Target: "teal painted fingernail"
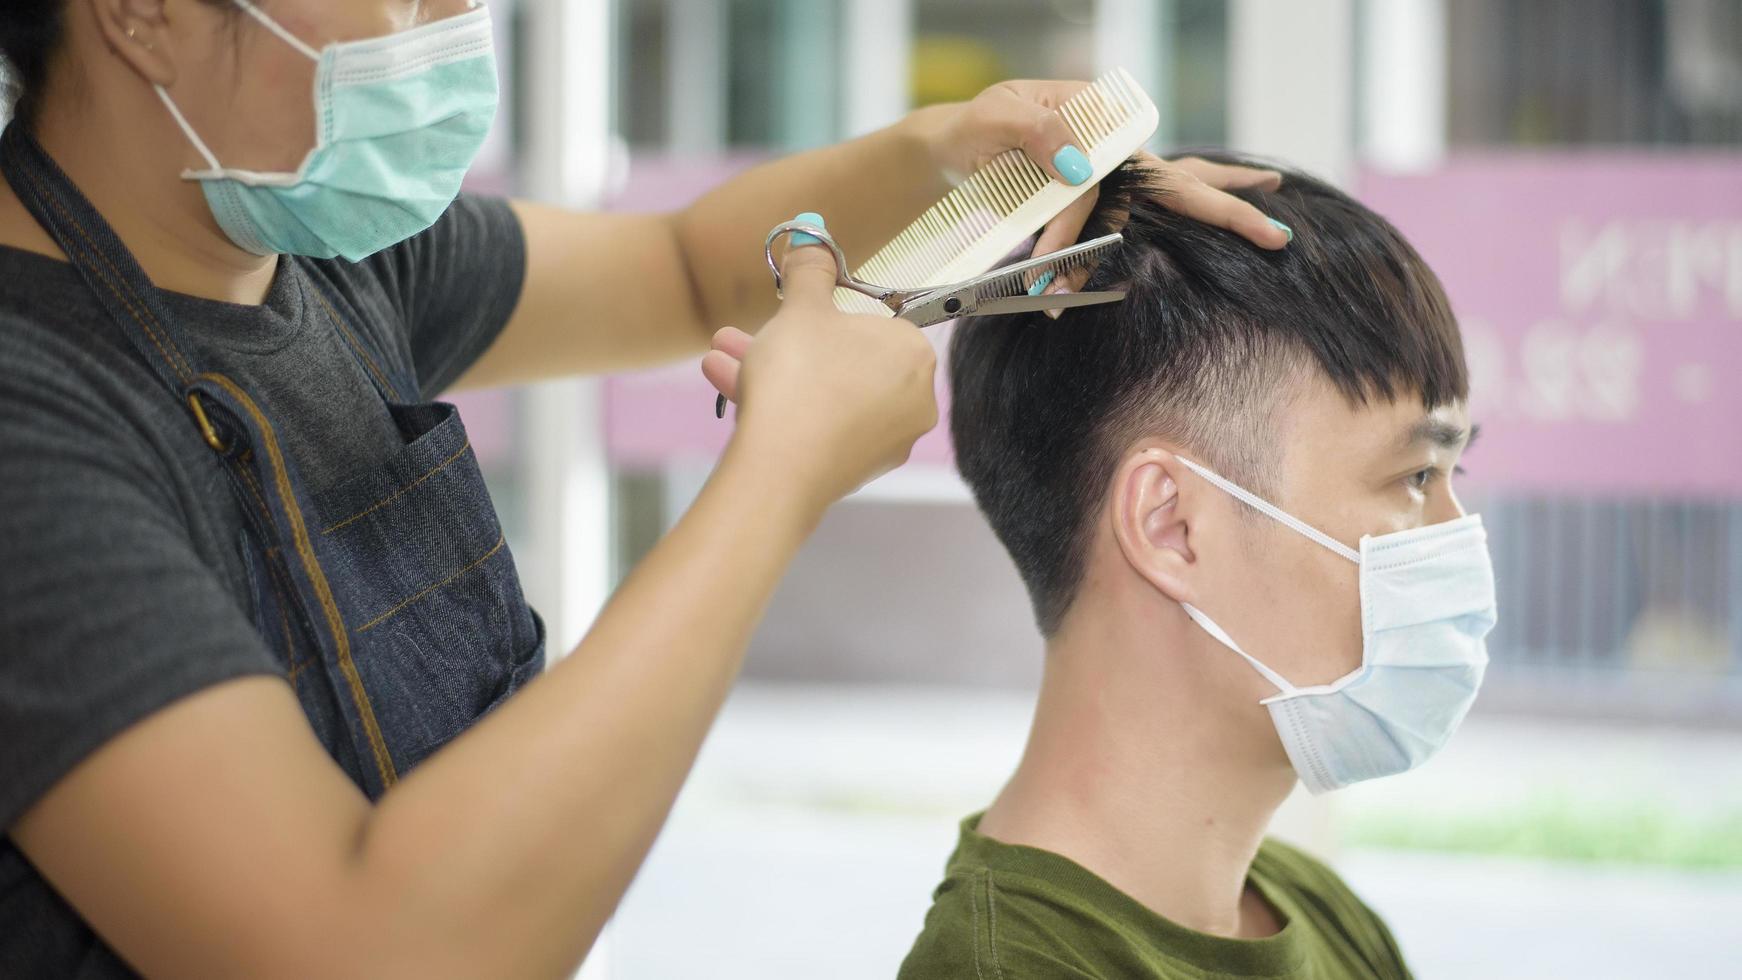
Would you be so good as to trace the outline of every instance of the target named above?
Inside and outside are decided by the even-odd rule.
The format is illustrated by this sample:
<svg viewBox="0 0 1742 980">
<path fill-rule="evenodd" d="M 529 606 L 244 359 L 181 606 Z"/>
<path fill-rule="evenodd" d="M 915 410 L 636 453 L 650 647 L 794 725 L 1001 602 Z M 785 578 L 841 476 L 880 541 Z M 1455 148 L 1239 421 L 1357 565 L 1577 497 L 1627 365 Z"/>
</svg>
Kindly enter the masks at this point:
<svg viewBox="0 0 1742 980">
<path fill-rule="evenodd" d="M 1291 227 L 1286 224 L 1273 218 L 1266 219 L 1275 227 L 1283 231 L 1287 234 L 1289 242 L 1292 242 L 1294 235 Z"/>
<path fill-rule="evenodd" d="M 1083 151 L 1073 145 L 1066 145 L 1057 151 L 1053 160 L 1055 166 L 1068 184 L 1072 186 L 1079 186 L 1089 179 L 1092 174 L 1092 168 Z"/>
<path fill-rule="evenodd" d="M 1054 280 L 1056 276 L 1056 271 L 1049 270 L 1041 275 L 1028 290 L 1028 296 L 1035 296 L 1041 295 L 1044 291 Z"/>
<path fill-rule="evenodd" d="M 796 222 L 814 226 L 826 230 L 826 225 L 822 216 L 814 212 L 806 212 L 798 215 L 792 220 Z M 801 232 L 795 232 L 792 236 L 789 247 L 796 247 L 822 244 L 821 240 L 812 235 Z"/>
</svg>

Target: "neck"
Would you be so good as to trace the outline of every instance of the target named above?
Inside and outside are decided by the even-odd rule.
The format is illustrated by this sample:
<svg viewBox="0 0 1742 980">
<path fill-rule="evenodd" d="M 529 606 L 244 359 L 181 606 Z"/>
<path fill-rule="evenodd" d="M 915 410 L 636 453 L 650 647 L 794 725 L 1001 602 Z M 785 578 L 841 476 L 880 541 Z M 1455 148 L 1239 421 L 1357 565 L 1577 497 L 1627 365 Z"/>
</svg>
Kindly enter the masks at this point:
<svg viewBox="0 0 1742 980">
<path fill-rule="evenodd" d="M 43 106 L 36 125 L 37 140 L 103 216 L 155 285 L 162 289 L 248 306 L 263 302 L 277 269 L 277 257 L 257 257 L 234 246 L 215 223 L 198 184 L 181 178 L 191 151 L 153 91 L 140 85 L 145 98 L 128 100 L 127 107 L 84 102 L 73 112 L 51 105 Z M 10 186 L 0 182 L 0 242 L 65 260 L 63 252 L 18 201 Z"/>
<path fill-rule="evenodd" d="M 1245 885 L 1249 868 L 1272 816 L 1294 786 L 1294 776 L 1266 740 L 1255 737 L 1255 719 L 1210 692 L 1229 665 L 1206 660 L 1218 654 L 1196 643 L 1176 606 L 1127 634 L 1076 628 L 1050 642 L 1044 681 L 1028 746 L 1016 773 L 981 821 L 980 831 L 1000 840 L 1043 848 L 1073 859 L 1158 914 L 1185 927 L 1222 936 L 1272 935 L 1279 927 L 1266 904 Z"/>
</svg>

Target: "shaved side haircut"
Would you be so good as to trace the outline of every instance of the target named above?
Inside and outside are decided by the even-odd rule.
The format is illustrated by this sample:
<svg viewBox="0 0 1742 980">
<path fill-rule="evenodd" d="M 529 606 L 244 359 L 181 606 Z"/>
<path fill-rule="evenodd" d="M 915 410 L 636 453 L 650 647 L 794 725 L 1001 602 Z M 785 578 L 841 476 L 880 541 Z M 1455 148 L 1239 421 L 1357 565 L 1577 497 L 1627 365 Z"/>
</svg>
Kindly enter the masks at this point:
<svg viewBox="0 0 1742 980">
<path fill-rule="evenodd" d="M 1294 229 L 1294 240 L 1282 251 L 1262 250 L 1231 232 L 1183 218 L 1162 205 L 1168 189 L 1151 183 L 1148 171 L 1129 163 L 1106 178 L 1082 240 L 1121 230 L 1126 243 L 1096 269 L 1085 290 L 1124 289 L 1128 297 L 1120 303 L 1067 310 L 1056 321 L 1039 313 L 960 320 L 950 345 L 951 430 L 959 469 L 1026 584 L 1042 634 L 1053 635 L 1070 607 L 1083 573 L 1091 521 L 1122 454 L 1141 437 L 1168 439 L 1257 493 L 1270 493 L 1284 448 L 1273 434 L 1287 403 L 1315 373 L 1328 379 L 1354 406 L 1416 394 L 1430 410 L 1466 398 L 1468 382 L 1459 330 L 1439 280 L 1391 224 L 1341 191 L 1305 174 L 1285 169 L 1279 190 L 1232 192 Z M 1271 165 L 1226 154 L 1197 154 L 1222 163 Z"/>
</svg>

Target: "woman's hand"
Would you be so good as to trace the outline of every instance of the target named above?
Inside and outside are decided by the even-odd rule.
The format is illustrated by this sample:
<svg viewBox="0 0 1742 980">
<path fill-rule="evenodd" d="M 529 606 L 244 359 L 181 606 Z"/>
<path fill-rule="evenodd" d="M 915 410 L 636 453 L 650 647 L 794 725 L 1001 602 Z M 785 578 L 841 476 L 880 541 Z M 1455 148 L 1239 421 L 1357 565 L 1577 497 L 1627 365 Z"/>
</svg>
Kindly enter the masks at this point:
<svg viewBox="0 0 1742 980">
<path fill-rule="evenodd" d="M 779 311 L 755 337 L 730 326 L 718 332 L 702 364 L 703 374 L 724 396 L 740 405 L 734 443 L 753 448 L 759 459 L 814 488 L 813 502 L 819 510 L 872 479 L 904 463 L 915 441 L 937 424 L 938 412 L 934 390 L 935 354 L 924 334 L 907 321 L 838 311 L 832 299 L 838 274 L 832 253 L 818 244 L 800 244 L 806 236 L 796 236 L 782 266 L 784 300 Z"/>
<path fill-rule="evenodd" d="M 1286 246 L 1293 236 L 1292 229 L 1267 217 L 1250 203 L 1227 192 L 1234 189 L 1255 188 L 1274 191 L 1281 183 L 1281 175 L 1275 171 L 1228 165 L 1189 156 L 1168 161 L 1141 150 L 1133 157 L 1147 165 L 1154 173 L 1151 179 L 1163 206 L 1188 217 L 1235 232 L 1261 246 L 1274 249 Z M 1042 230 L 1031 254 L 1040 256 L 1075 244 L 1098 199 L 1097 189 L 1083 195 Z M 1047 294 L 1067 293 L 1082 289 L 1093 268 L 1080 267 L 1060 275 L 1043 291 Z M 1048 314 L 1056 318 L 1059 311 L 1051 310 Z"/>
<path fill-rule="evenodd" d="M 1057 108 L 1087 86 L 1084 82 L 1018 80 L 993 85 L 968 102 L 919 110 L 909 119 L 920 130 L 940 170 L 957 182 L 1005 151 L 1019 148 L 1053 177 L 1074 186 L 1091 176 L 1090 164 Z M 1277 172 L 1218 164 L 1192 157 L 1169 161 L 1142 150 L 1136 155 L 1156 171 L 1155 182 L 1164 190 L 1163 203 L 1180 214 L 1231 230 L 1263 248 L 1280 249 L 1290 242 L 1293 233 L 1227 190 L 1246 188 L 1276 189 L 1282 179 Z M 1093 187 L 1047 224 L 1037 240 L 1033 254 L 1044 254 L 1075 243 L 1097 201 L 1098 193 Z M 1062 292 L 1079 287 L 1085 274 L 1053 283 L 1047 292 Z"/>
</svg>

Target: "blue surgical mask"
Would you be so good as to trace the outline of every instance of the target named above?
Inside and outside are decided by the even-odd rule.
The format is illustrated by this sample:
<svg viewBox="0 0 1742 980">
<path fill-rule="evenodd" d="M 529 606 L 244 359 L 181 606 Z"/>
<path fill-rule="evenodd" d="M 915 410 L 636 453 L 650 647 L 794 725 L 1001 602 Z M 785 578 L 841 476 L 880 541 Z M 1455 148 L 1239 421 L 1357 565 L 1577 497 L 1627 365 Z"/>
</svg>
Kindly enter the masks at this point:
<svg viewBox="0 0 1742 980">
<path fill-rule="evenodd" d="M 1233 651 L 1278 690 L 1264 701 L 1292 765 L 1310 792 L 1319 794 L 1365 780 L 1403 772 L 1422 764 L 1450 739 L 1474 701 L 1488 661 L 1484 638 L 1496 622 L 1497 606 L 1492 566 L 1479 514 L 1391 534 L 1363 537 L 1358 552 L 1197 463 L 1178 456 L 1180 462 L 1223 491 L 1359 566 L 1359 587 L 1363 640 L 1363 664 L 1353 672 L 1327 685 L 1298 687 L 1240 647 L 1230 634 L 1193 605 L 1181 604 L 1188 615 L 1216 640 Z"/>
<path fill-rule="evenodd" d="M 209 168 L 183 173 L 184 178 L 200 182 L 217 223 L 237 246 L 258 255 L 291 254 L 358 261 L 429 228 L 451 205 L 491 126 L 498 103 L 498 85 L 490 17 L 483 8 L 381 38 L 331 44 L 318 51 L 290 33 L 247 0 L 233 1 L 274 35 L 317 63 L 314 89 L 316 144 L 295 173 L 264 173 L 223 167 L 160 85 L 156 90 Z"/>
</svg>

